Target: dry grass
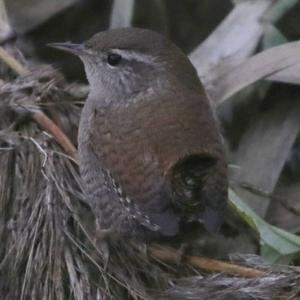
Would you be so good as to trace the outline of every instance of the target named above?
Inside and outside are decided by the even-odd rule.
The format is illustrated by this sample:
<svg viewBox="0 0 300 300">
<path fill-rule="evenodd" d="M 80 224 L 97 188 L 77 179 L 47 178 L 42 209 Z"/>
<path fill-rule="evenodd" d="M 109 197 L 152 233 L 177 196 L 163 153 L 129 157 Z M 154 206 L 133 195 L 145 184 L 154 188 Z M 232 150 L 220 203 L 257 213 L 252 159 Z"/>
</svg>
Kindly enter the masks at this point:
<svg viewBox="0 0 300 300">
<path fill-rule="evenodd" d="M 278 272 L 260 278 L 248 279 L 223 274 L 213 275 L 203 275 L 190 268 L 169 265 L 149 259 L 143 245 L 138 245 L 133 241 L 110 240 L 107 249 L 96 241 L 93 224 L 93 214 L 86 201 L 76 163 L 60 147 L 53 138 L 39 127 L 32 117 L 32 111 L 43 111 L 60 126 L 75 143 L 78 122 L 83 99 L 85 95 L 80 86 L 68 85 L 58 73 L 48 68 L 40 68 L 29 75 L 1 83 L 0 90 L 1 103 L 0 110 L 0 169 L 0 240 L 0 288 L 2 299 L 127 299 L 200 299 L 254 299 L 274 299 L 284 292 L 294 296 L 297 292 L 296 281 L 300 280 L 298 270 L 287 267 Z M 265 266 L 266 271 L 271 271 L 270 266 Z M 262 265 L 254 262 L 255 267 Z M 107 260 L 107 250 L 110 256 Z"/>
</svg>

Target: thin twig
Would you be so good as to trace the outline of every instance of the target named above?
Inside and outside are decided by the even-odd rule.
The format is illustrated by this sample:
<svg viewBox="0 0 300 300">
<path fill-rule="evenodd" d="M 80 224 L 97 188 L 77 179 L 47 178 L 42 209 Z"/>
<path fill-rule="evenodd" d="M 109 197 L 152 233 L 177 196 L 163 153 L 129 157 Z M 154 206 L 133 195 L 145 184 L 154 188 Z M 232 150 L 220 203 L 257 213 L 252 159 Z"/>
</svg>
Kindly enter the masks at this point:
<svg viewBox="0 0 300 300">
<path fill-rule="evenodd" d="M 289 203 L 289 201 L 285 198 L 277 195 L 271 194 L 263 190 L 256 186 L 249 183 L 243 182 L 233 179 L 231 179 L 232 182 L 245 189 L 246 189 L 255 194 L 263 197 L 278 201 L 286 210 L 293 214 L 297 216 L 300 216 L 300 210 L 295 207 Z"/>
<path fill-rule="evenodd" d="M 179 264 L 177 263 L 181 262 L 182 264 L 201 269 L 208 271 L 214 271 L 228 273 L 248 278 L 254 278 L 266 276 L 268 275 L 268 272 L 256 269 L 218 260 L 204 257 L 194 256 L 189 256 L 183 255 L 175 249 L 167 247 L 158 247 L 157 246 L 149 248 L 149 255 L 156 259 L 160 260 L 164 262 Z"/>
<path fill-rule="evenodd" d="M 41 111 L 33 111 L 32 114 L 32 118 L 45 130 L 52 135 L 59 145 L 63 148 L 67 155 L 69 155 L 76 162 L 78 162 L 78 155 L 76 147 L 74 146 L 70 140 L 60 128 L 47 116 Z"/>
<path fill-rule="evenodd" d="M 76 162 L 78 161 L 78 157 L 77 150 L 70 140 L 65 134 L 49 117 L 45 115 L 42 111 L 35 110 L 31 112 L 31 114 L 33 119 L 47 132 L 52 135 L 57 142 L 63 148 L 67 155 L 69 155 Z M 27 69 L 1 47 L 0 48 L 0 59 L 4 62 L 14 71 L 19 75 L 22 76 L 29 73 L 29 70 Z"/>
</svg>

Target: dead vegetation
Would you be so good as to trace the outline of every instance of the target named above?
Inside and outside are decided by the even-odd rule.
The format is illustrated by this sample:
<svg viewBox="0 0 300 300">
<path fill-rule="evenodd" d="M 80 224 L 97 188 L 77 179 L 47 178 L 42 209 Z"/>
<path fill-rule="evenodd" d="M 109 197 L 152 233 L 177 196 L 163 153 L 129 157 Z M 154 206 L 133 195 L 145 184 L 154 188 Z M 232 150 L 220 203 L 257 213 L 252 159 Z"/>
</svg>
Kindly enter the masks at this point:
<svg viewBox="0 0 300 300">
<path fill-rule="evenodd" d="M 59 72 L 50 67 L 36 63 L 32 64 L 29 71 L 22 65 L 27 63 L 12 45 L 4 52 L 4 57 L 16 56 L 21 65 L 11 62 L 8 68 L 4 66 L 7 60 L 1 56 L 0 107 L 0 291 L 2 299 L 178 299 L 262 299 L 299 299 L 300 271 L 298 267 L 268 264 L 256 255 L 231 255 L 228 260 L 252 270 L 252 278 L 225 273 L 224 265 L 217 269 L 218 262 L 204 259 L 206 267 L 197 268 L 197 257 L 184 257 L 173 249 L 141 246 L 132 241 L 113 240 L 109 241 L 109 260 L 103 253 L 94 235 L 93 216 L 83 191 L 76 161 L 76 147 L 77 128 L 81 109 L 88 90 L 85 85 L 67 82 Z M 194 51 L 192 57 L 200 73 L 212 98 L 220 103 L 234 103 L 237 98 L 228 98 L 250 84 L 268 76 L 270 80 L 297 80 L 295 70 L 298 59 L 293 51 L 299 51 L 292 44 L 282 45 L 283 50 L 273 48 L 272 55 L 263 52 L 249 58 L 265 31 L 258 19 L 273 5 L 272 1 L 238 1 L 236 7 L 220 29 L 216 32 L 218 39 L 211 37 Z M 233 175 L 232 186 L 241 198 L 255 208 L 258 198 L 268 198 L 269 203 L 273 201 L 272 192 L 279 188 L 277 184 L 286 161 L 299 133 L 300 126 L 296 107 L 292 100 L 289 105 L 275 106 L 265 112 L 257 114 L 240 140 L 238 149 L 232 152 L 232 163 L 239 166 L 239 175 Z M 275 257 L 275 249 L 283 262 L 289 262 L 291 257 L 296 262 L 300 247 L 294 235 L 288 236 L 270 228 L 248 212 L 243 210 L 233 201 L 236 210 L 245 215 L 255 225 L 262 249 L 269 250 L 265 245 L 274 247 L 265 258 Z M 236 23 L 248 12 L 249 31 L 229 49 L 225 33 L 229 35 L 233 31 L 226 27 Z M 261 148 L 264 154 L 257 161 L 253 159 L 253 152 Z M 264 208 L 260 205 L 258 213 L 264 217 L 269 205 L 265 202 Z M 266 167 L 270 159 L 270 148 L 277 163 Z M 122 21 L 129 23 L 133 12 L 129 10 Z M 262 231 L 272 229 L 272 235 L 269 241 Z M 205 48 L 214 49 L 216 39 L 220 52 L 215 53 Z M 197 59 L 197 55 L 201 55 L 201 51 L 206 54 L 206 61 Z M 114 13 L 118 12 L 121 1 L 115 1 Z M 250 96 L 242 93 L 239 99 L 246 100 Z M 199 240 L 199 253 L 204 243 L 208 243 Z M 255 193 L 249 193 L 249 188 L 254 187 Z M 200 65 L 199 61 L 206 62 L 206 67 Z M 218 246 L 216 237 L 213 243 L 214 247 Z M 134 5 L 130 0 L 129 7 Z"/>
</svg>

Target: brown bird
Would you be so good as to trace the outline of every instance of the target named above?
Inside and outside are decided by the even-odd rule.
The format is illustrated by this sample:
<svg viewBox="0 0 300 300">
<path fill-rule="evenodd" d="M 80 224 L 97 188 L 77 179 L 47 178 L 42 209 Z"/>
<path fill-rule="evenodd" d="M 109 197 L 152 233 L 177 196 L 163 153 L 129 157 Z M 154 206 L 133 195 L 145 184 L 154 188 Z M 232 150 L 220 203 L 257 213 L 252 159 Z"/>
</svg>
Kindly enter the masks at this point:
<svg viewBox="0 0 300 300">
<path fill-rule="evenodd" d="M 90 87 L 90 92 L 81 116 L 78 141 L 79 145 L 80 168 L 91 203 L 102 229 L 111 229 L 123 236 L 140 236 L 146 239 L 179 235 L 186 224 L 193 222 L 202 222 L 209 231 L 217 230 L 223 220 L 227 197 L 227 172 L 225 158 L 220 135 L 209 101 L 199 80 L 195 69 L 184 53 L 171 42 L 159 34 L 149 30 L 134 28 L 124 28 L 100 32 L 83 44 L 63 43 L 55 43 L 51 46 L 70 52 L 80 57 L 83 62 Z"/>
</svg>

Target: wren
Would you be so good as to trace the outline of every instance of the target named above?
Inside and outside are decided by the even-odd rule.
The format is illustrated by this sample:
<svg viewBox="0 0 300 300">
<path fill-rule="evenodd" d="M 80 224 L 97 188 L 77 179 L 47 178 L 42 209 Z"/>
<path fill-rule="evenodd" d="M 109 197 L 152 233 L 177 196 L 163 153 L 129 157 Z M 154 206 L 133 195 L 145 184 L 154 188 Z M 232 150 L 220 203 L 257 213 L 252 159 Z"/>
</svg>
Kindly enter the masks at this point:
<svg viewBox="0 0 300 300">
<path fill-rule="evenodd" d="M 100 32 L 83 44 L 63 43 L 55 43 L 50 46 L 73 53 L 82 60 L 90 87 L 90 91 L 81 116 L 78 139 L 81 174 L 100 228 L 104 230 L 111 230 L 121 236 L 141 236 L 145 238 L 166 238 L 180 235 L 187 224 L 201 222 L 208 231 L 216 231 L 222 223 L 226 208 L 228 183 L 227 176 L 227 166 L 221 136 L 211 106 L 195 69 L 189 60 L 178 47 L 161 35 L 149 30 L 134 28 L 123 28 Z"/>
</svg>

